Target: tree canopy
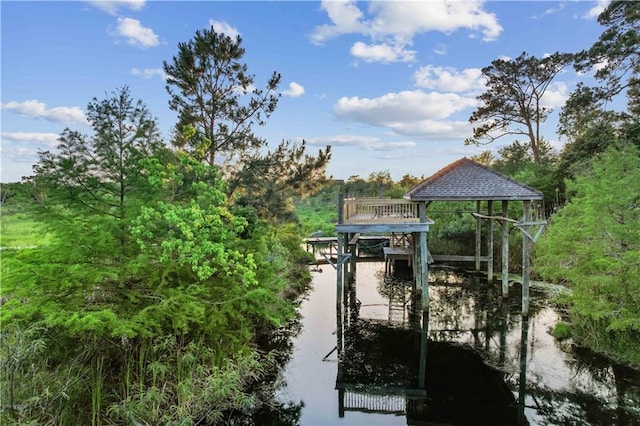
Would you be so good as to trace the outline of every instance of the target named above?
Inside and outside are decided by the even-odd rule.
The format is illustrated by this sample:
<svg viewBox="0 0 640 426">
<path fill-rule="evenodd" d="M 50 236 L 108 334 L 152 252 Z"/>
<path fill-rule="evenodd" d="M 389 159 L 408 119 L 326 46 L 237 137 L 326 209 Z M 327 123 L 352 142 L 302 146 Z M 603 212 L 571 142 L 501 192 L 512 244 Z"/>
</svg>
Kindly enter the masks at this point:
<svg viewBox="0 0 640 426">
<path fill-rule="evenodd" d="M 291 197 L 304 195 L 324 184 L 324 171 L 331 157 L 329 148 L 319 150 L 316 157 L 306 154 L 306 143 L 294 144 L 289 141 L 283 141 L 273 149 L 269 148 L 268 141 L 253 134 L 253 127 L 263 125 L 276 108 L 279 96 L 277 90 L 282 76 L 275 72 L 268 78 L 264 90 L 254 87 L 255 76 L 249 73 L 247 65 L 242 62 L 245 53 L 240 36 L 234 39 L 211 28 L 196 32 L 191 41 L 178 44 L 178 54 L 169 62 L 164 61 L 164 69 L 168 76 L 166 89 L 170 95 L 170 108 L 178 112 L 179 118 L 176 128 L 175 144 L 188 150 L 193 157 L 208 164 L 219 168 L 228 183 L 228 193 L 230 201 L 255 208 L 263 218 L 278 221 L 291 216 L 293 205 Z"/>
<path fill-rule="evenodd" d="M 477 98 L 481 103 L 468 120 L 474 125 L 473 136 L 464 141 L 466 145 L 473 144 L 489 143 L 506 136 L 525 136 L 535 163 L 541 159 L 540 147 L 541 143 L 540 126 L 547 118 L 552 109 L 544 106 L 543 97 L 553 80 L 570 62 L 572 55 L 557 53 L 539 59 L 524 52 L 515 59 L 497 59 L 481 71 L 487 82 L 487 90 Z"/>
<path fill-rule="evenodd" d="M 266 119 L 275 111 L 279 96 L 277 90 L 281 77 L 275 70 L 269 78 L 264 89 L 255 88 L 255 76 L 248 73 L 248 66 L 242 62 L 245 53 L 240 35 L 234 39 L 211 28 L 197 31 L 190 41 L 178 44 L 178 54 L 169 62 L 164 60 L 163 67 L 167 77 L 166 89 L 170 96 L 169 107 L 179 113 L 174 143 L 179 146 L 186 146 L 195 157 L 204 160 L 210 165 L 217 165 L 223 168 L 232 168 L 246 150 L 264 147 L 266 141 L 253 135 L 252 126 L 264 124 Z M 192 126 L 196 132 L 187 139 L 183 138 L 185 126 Z"/>
</svg>

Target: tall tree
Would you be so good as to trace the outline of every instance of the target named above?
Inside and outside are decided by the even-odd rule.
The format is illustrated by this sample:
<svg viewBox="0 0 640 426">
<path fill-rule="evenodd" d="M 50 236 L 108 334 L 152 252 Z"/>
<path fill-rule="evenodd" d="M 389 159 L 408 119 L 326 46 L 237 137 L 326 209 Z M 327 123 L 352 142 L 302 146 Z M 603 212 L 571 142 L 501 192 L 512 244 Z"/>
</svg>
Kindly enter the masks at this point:
<svg viewBox="0 0 640 426">
<path fill-rule="evenodd" d="M 95 98 L 87 105 L 87 118 L 93 130 L 92 136 L 67 128 L 61 133 L 57 152 L 39 152 L 40 160 L 34 167 L 35 175 L 32 179 L 38 191 L 42 191 L 47 196 L 39 198 L 47 216 L 55 211 L 59 219 L 66 214 L 68 219 L 84 217 L 88 223 L 97 220 L 111 223 L 123 249 L 127 244 L 125 236 L 128 223 L 134 216 L 138 205 L 145 202 L 152 194 L 141 164 L 143 159 L 160 153 L 163 149 L 156 121 L 150 114 L 145 104 L 141 100 L 133 101 L 128 87 L 121 87 L 101 100 Z M 60 204 L 65 206 L 64 210 L 59 209 Z M 69 229 L 63 225 L 60 230 Z"/>
<path fill-rule="evenodd" d="M 476 145 L 490 143 L 500 138 L 510 135 L 526 137 L 534 162 L 539 162 L 541 158 L 541 143 L 540 126 L 547 118 L 551 110 L 543 105 L 542 99 L 552 81 L 569 63 L 572 56 L 568 54 L 555 53 L 540 59 L 523 53 L 514 60 L 496 59 L 490 66 L 483 68 L 482 72 L 487 81 L 487 90 L 477 98 L 482 104 L 471 114 L 469 122 L 474 125 L 473 136 L 464 141 L 466 145 L 472 144 Z"/>
<path fill-rule="evenodd" d="M 262 125 L 276 108 L 279 96 L 277 89 L 281 79 L 281 75 L 274 71 L 268 80 L 265 89 L 259 89 L 254 86 L 255 76 L 248 73 L 248 66 L 241 62 L 246 51 L 241 45 L 242 40 L 239 35 L 234 39 L 211 28 L 197 31 L 191 41 L 178 44 L 178 53 L 171 62 L 163 61 L 163 67 L 167 77 L 166 89 L 170 96 L 169 107 L 180 115 L 176 127 L 176 144 L 189 146 L 192 154 L 212 165 L 229 166 L 238 160 L 238 155 L 249 149 L 262 147 L 266 144 L 264 140 L 256 137 L 251 130 L 254 125 Z M 196 131 L 194 136 L 186 140 L 182 137 L 185 126 L 192 126 Z"/>
<path fill-rule="evenodd" d="M 317 157 L 307 155 L 305 143 L 298 145 L 283 140 L 274 150 L 269 150 L 267 141 L 254 135 L 253 130 L 254 125 L 263 125 L 276 108 L 279 96 L 277 89 L 281 79 L 280 74 L 273 72 L 263 89 L 254 88 L 255 77 L 249 74 L 247 65 L 241 62 L 245 53 L 240 36 L 233 39 L 212 29 L 197 31 L 192 41 L 178 44 L 179 51 L 170 63 L 164 61 L 164 69 L 168 76 L 166 88 L 170 95 L 170 108 L 179 113 L 175 143 L 188 149 L 189 153 L 198 160 L 219 168 L 229 184 L 229 201 L 254 207 L 266 219 L 281 219 L 291 213 L 291 195 L 303 196 L 324 179 L 324 172 L 330 158 L 330 148 L 320 150 Z"/>
<path fill-rule="evenodd" d="M 595 76 L 602 86 L 590 87 L 580 83 L 576 89 L 570 96 L 560 115 L 559 132 L 571 138 L 581 138 L 597 121 L 599 126 L 613 125 L 617 126 L 631 119 L 637 121 L 639 116 L 640 66 L 640 3 L 632 1 L 623 1 L 615 0 L 608 5 L 598 18 L 600 24 L 607 27 L 596 42 L 591 47 L 576 54 L 574 66 L 578 72 L 587 72 L 595 68 Z M 612 99 L 625 91 L 628 99 L 628 111 L 623 113 L 611 110 Z"/>
<path fill-rule="evenodd" d="M 597 79 L 606 83 L 604 95 L 610 98 L 626 88 L 639 85 L 637 77 L 640 73 L 640 7 L 640 3 L 632 1 L 613 0 L 598 17 L 598 22 L 602 25 L 607 27 L 592 47 L 579 53 L 576 57 L 576 70 L 584 72 L 598 65 L 595 75 Z"/>
</svg>

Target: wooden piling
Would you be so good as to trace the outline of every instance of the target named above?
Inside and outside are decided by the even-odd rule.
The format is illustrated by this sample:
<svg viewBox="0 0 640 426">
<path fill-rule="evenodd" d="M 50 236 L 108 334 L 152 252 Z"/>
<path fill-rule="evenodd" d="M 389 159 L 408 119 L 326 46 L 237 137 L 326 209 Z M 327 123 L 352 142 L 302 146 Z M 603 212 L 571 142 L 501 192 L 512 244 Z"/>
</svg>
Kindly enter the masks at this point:
<svg viewBox="0 0 640 426">
<path fill-rule="evenodd" d="M 477 212 L 476 221 L 475 246 L 475 270 L 480 271 L 481 242 L 481 219 L 479 215 L 481 214 L 481 201 L 477 200 L 476 203 L 476 214 Z"/>
<path fill-rule="evenodd" d="M 336 308 L 337 312 L 341 312 L 342 307 L 343 291 L 343 263 L 342 259 L 343 253 L 343 234 L 338 234 L 337 243 L 337 258 L 336 265 L 337 275 L 336 298 Z"/>
<path fill-rule="evenodd" d="M 527 234 L 523 232 L 522 244 L 523 248 L 522 271 L 522 315 L 528 318 L 529 312 L 529 292 L 530 270 L 530 246 L 531 242 Z M 530 213 L 531 201 L 523 201 L 523 223 L 526 224 L 530 221 Z"/>
<path fill-rule="evenodd" d="M 428 257 L 427 234 L 426 232 L 418 232 L 419 244 L 419 248 L 417 252 L 418 258 L 415 259 L 415 263 L 419 263 L 419 274 L 421 282 L 420 289 L 421 287 L 421 295 L 423 312 L 428 312 L 429 308 L 429 299 L 428 276 L 429 273 L 428 268 Z M 424 202 L 420 202 L 418 207 L 419 219 L 422 223 L 426 222 L 426 205 Z"/>
<path fill-rule="evenodd" d="M 493 244 L 494 246 L 493 227 L 493 201 L 489 199 L 488 204 L 488 211 L 487 215 L 489 216 L 487 230 L 487 278 L 490 285 L 493 281 L 494 269 L 494 251 Z"/>
<path fill-rule="evenodd" d="M 502 225 L 502 242 L 501 246 L 502 250 L 502 296 L 506 298 L 508 295 L 509 269 L 509 223 L 507 220 L 503 220 Z M 508 200 L 502 200 L 502 215 L 504 218 L 508 218 Z"/>
</svg>

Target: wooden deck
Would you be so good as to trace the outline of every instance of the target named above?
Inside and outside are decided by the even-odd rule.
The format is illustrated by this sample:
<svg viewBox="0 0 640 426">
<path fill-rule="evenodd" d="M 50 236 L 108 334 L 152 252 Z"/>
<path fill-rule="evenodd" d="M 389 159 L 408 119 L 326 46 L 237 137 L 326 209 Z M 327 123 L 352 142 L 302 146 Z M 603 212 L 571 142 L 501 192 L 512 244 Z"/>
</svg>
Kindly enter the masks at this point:
<svg viewBox="0 0 640 426">
<path fill-rule="evenodd" d="M 413 232 L 426 232 L 433 221 L 425 217 L 420 218 L 419 203 L 402 199 L 366 198 L 344 198 L 339 210 L 339 219 L 336 229 L 338 233 L 353 233 L 357 232 L 368 233 Z"/>
<path fill-rule="evenodd" d="M 342 223 L 346 224 L 405 223 L 419 223 L 418 204 L 402 199 L 359 198 L 345 198 L 343 209 L 344 214 Z"/>
</svg>

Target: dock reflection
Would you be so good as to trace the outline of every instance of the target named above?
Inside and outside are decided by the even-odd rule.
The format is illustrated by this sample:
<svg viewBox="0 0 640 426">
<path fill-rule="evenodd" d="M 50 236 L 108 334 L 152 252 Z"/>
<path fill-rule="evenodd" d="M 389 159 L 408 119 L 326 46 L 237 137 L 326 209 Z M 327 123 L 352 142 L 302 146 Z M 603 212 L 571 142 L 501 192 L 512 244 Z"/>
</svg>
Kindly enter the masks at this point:
<svg viewBox="0 0 640 426">
<path fill-rule="evenodd" d="M 348 417 L 349 412 L 377 413 L 405 417 L 407 425 L 440 424 L 528 425 L 524 412 L 528 321 L 514 321 L 513 314 L 519 310 L 499 301 L 473 277 L 435 272 L 430 283 L 431 300 L 428 312 L 422 309 L 420 297 L 411 281 L 402 276 L 378 275 L 377 291 L 388 304 L 377 304 L 377 315 L 368 315 L 358 295 L 357 283 L 353 282 L 345 286 L 341 307 L 336 313 L 338 364 L 336 383 L 339 418 Z M 507 357 L 519 356 L 519 392 L 516 396 L 505 382 L 505 373 L 492 364 L 506 365 Z M 507 350 L 507 331 L 522 325 L 520 352 L 513 354 Z M 470 299 L 467 292 L 456 291 L 466 286 L 475 286 L 479 289 Z M 489 353 L 497 341 L 497 359 Z M 380 309 L 389 309 L 383 318 Z"/>
</svg>

